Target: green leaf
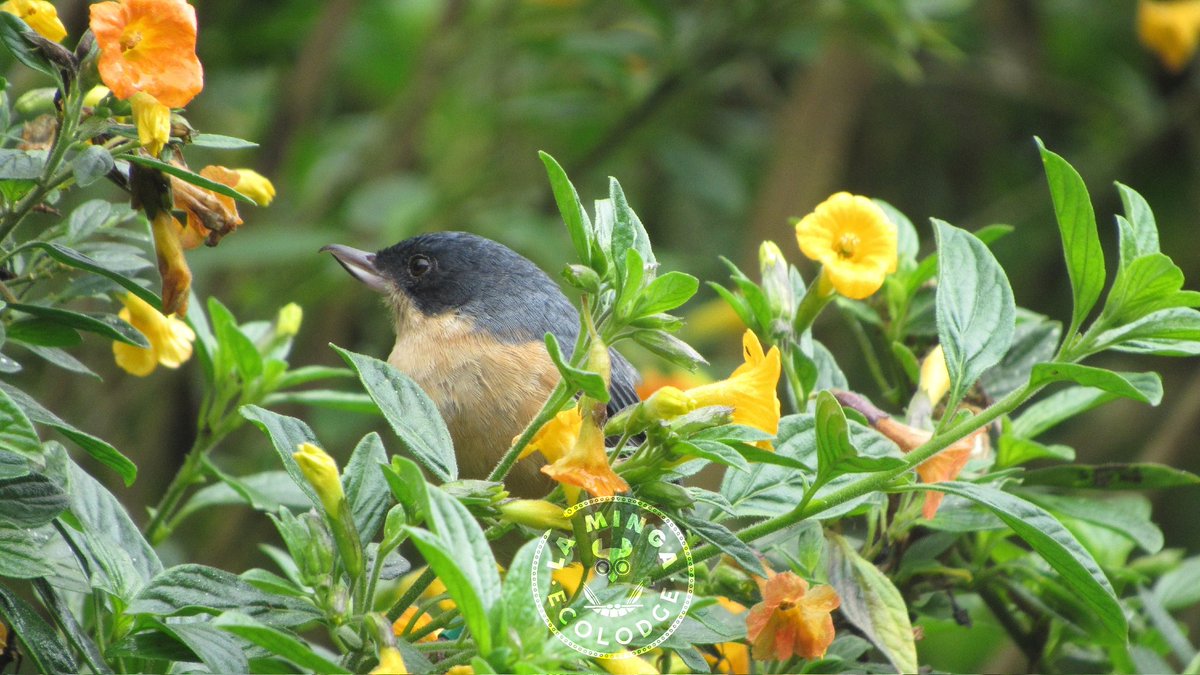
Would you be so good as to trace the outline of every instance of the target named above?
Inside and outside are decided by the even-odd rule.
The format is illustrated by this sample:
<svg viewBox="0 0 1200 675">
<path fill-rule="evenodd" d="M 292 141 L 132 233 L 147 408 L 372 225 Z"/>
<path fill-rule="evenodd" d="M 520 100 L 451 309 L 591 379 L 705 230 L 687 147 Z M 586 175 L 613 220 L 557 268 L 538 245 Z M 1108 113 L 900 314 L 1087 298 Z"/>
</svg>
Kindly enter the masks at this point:
<svg viewBox="0 0 1200 675">
<path fill-rule="evenodd" d="M 111 493 L 72 461 L 69 465 L 69 496 L 71 513 L 78 522 L 80 531 L 88 533 L 95 542 L 123 551 L 132 563 L 132 568 L 144 583 L 162 570 L 162 565 L 156 553 L 130 519 L 125 509 Z"/>
<path fill-rule="evenodd" d="M 1143 197 L 1130 187 L 1117 182 L 1116 184 L 1125 212 L 1125 218 L 1118 217 L 1121 267 L 1125 267 L 1134 260 L 1143 256 L 1160 252 L 1157 225 L 1151 209 Z"/>
<path fill-rule="evenodd" d="M 281 376 L 277 382 L 278 389 L 288 389 L 310 383 L 329 379 L 344 378 L 354 378 L 355 372 L 347 368 L 320 366 L 304 366 L 287 371 Z"/>
<path fill-rule="evenodd" d="M 428 485 L 420 469 L 415 462 L 394 454 L 391 459 L 391 464 L 383 467 L 383 475 L 397 501 L 404 509 L 410 523 L 423 522 L 429 504 Z"/>
<path fill-rule="evenodd" d="M 284 507 L 295 510 L 306 510 L 313 505 L 310 500 L 285 471 L 278 470 L 237 477 L 221 475 L 221 482 L 210 484 L 196 491 L 174 517 L 174 522 L 181 522 L 192 514 L 214 506 L 246 504 L 259 511 L 273 513 Z"/>
<path fill-rule="evenodd" d="M 11 635 L 15 635 L 23 645 L 22 653 L 30 658 L 38 672 L 49 673 L 72 673 L 79 672 L 79 668 L 69 650 L 60 640 L 55 630 L 27 602 L 0 584 L 0 616 L 11 628 Z M 4 12 L 0 12 L 0 17 L 13 16 Z"/>
<path fill-rule="evenodd" d="M 609 390 L 600 374 L 571 366 L 564 358 L 558 341 L 553 333 L 547 332 L 544 337 L 546 347 L 550 357 L 564 380 L 573 388 L 581 391 L 589 397 L 602 403 L 607 403 L 611 397 Z"/>
<path fill-rule="evenodd" d="M 1018 318 L 1013 340 L 1003 359 L 981 375 L 980 386 L 992 397 L 998 399 L 1025 385 L 1035 365 L 1052 359 L 1061 337 L 1061 324 L 1056 321 L 1050 321 L 1039 315 L 1035 315 L 1022 320 Z"/>
<path fill-rule="evenodd" d="M 53 307 L 20 303 L 9 303 L 8 308 L 58 323 L 76 329 L 98 334 L 115 341 L 149 349 L 150 343 L 138 330 L 115 315 L 105 314 L 89 314 Z"/>
<path fill-rule="evenodd" d="M 243 641 L 229 632 L 222 631 L 211 622 L 179 622 L 167 623 L 155 621 L 151 624 L 159 631 L 173 637 L 188 647 L 208 668 L 212 673 L 245 673 L 250 671 L 246 655 L 248 645 Z"/>
<path fill-rule="evenodd" d="M 499 634 L 506 636 L 518 655 L 525 657 L 532 657 L 539 654 L 541 646 L 549 636 L 549 630 L 540 618 L 535 598 L 548 598 L 552 574 L 549 566 L 550 556 L 542 556 L 537 576 L 538 588 L 533 587 L 533 573 L 534 555 L 541 542 L 538 538 L 525 543 L 517 552 L 504 577 L 499 604 L 495 611 L 502 613 L 502 620 L 493 622 L 500 626 Z"/>
<path fill-rule="evenodd" d="M 612 237 L 610 245 L 611 257 L 617 269 L 621 270 L 625 260 L 626 251 L 631 248 L 638 251 L 645 265 L 653 269 L 657 266 L 657 261 L 653 253 L 648 236 L 640 220 L 628 204 L 626 197 L 618 181 L 610 176 L 609 187 L 609 199 L 614 216 Z"/>
<path fill-rule="evenodd" d="M 37 528 L 0 526 L 0 578 L 34 579 L 54 575 L 55 569 L 47 557 L 48 552 L 46 543 L 56 536 L 52 528 L 45 526 Z M 0 520 L 5 507 L 0 504 Z"/>
<path fill-rule="evenodd" d="M 1154 554 L 1162 550 L 1164 543 L 1162 531 L 1151 521 L 1150 502 L 1144 496 L 1134 494 L 1108 495 L 1101 499 L 1091 495 L 1085 498 L 1076 496 L 1054 494 L 1036 490 L 1020 490 L 1018 495 L 1046 509 L 1056 516 L 1077 519 L 1114 531 L 1135 543 L 1149 554 Z"/>
<path fill-rule="evenodd" d="M 942 346 L 951 383 L 949 405 L 955 405 L 982 374 L 1001 360 L 1008 350 L 1015 330 L 1015 305 L 1012 291 L 1003 270 L 984 244 L 971 234 L 933 218 L 938 244 L 939 257 L 936 309 L 939 339 Z"/>
<path fill-rule="evenodd" d="M 4 389 L 0 389 L 0 449 L 10 450 L 29 457 L 36 457 L 42 455 L 42 445 L 28 417 Z"/>
<path fill-rule="evenodd" d="M 461 611 L 467 626 L 475 639 L 481 654 L 486 655 L 492 651 L 493 637 L 489 621 L 493 608 L 499 602 L 501 584 L 496 568 L 496 563 L 482 529 L 466 509 L 455 499 L 436 487 L 431 487 L 428 492 L 429 510 L 427 521 L 432 531 L 411 527 L 406 527 L 415 544 L 439 578 L 446 585 L 447 591 Z"/>
<path fill-rule="evenodd" d="M 99 145 L 88 145 L 84 150 L 71 160 L 71 167 L 76 184 L 81 187 L 85 187 L 104 177 L 114 168 L 115 164 L 112 156 L 107 149 Z"/>
<path fill-rule="evenodd" d="M 669 311 L 682 305 L 694 296 L 698 289 L 699 283 L 696 277 L 677 271 L 670 271 L 651 281 L 642 292 L 637 308 L 634 314 L 639 317 Z"/>
<path fill-rule="evenodd" d="M 1200 312 L 1187 308 L 1171 308 L 1154 312 L 1124 326 L 1103 332 L 1098 336 L 1095 351 L 1111 347 L 1137 353 L 1159 353 L 1170 356 L 1195 354 L 1195 350 L 1200 343 Z M 1174 350 L 1184 350 L 1184 353 L 1174 353 Z"/>
<path fill-rule="evenodd" d="M 830 532 L 827 536 L 833 546 L 829 548 L 829 580 L 841 599 L 840 612 L 853 624 L 880 650 L 900 673 L 916 673 L 919 668 L 912 627 L 905 601 L 890 579 L 869 561 L 863 558 L 844 537 Z"/>
<path fill-rule="evenodd" d="M 230 136 L 206 133 L 198 133 L 192 135 L 190 139 L 190 144 L 197 147 L 232 150 L 241 149 L 247 149 L 259 147 L 258 143 Z"/>
<path fill-rule="evenodd" d="M 301 405 L 368 415 L 381 415 L 378 405 L 365 393 L 321 389 L 312 390 L 285 392 L 275 392 L 267 396 L 263 401 L 264 406 L 275 407 L 285 405 Z"/>
<path fill-rule="evenodd" d="M 123 155 L 122 159 L 136 164 L 155 169 L 207 190 L 253 205 L 258 205 L 254 200 L 228 186 L 206 178 L 183 168 L 142 155 Z"/>
<path fill-rule="evenodd" d="M 1188 609 L 1200 601 L 1200 557 L 1192 557 L 1185 560 L 1177 567 L 1166 572 L 1159 578 L 1154 587 L 1153 592 L 1156 598 L 1169 610 L 1179 610 Z"/>
<path fill-rule="evenodd" d="M 290 662 L 300 670 L 312 671 L 319 673 L 346 673 L 350 672 L 331 660 L 317 653 L 295 634 L 265 624 L 252 617 L 237 611 L 226 611 L 212 621 L 212 626 L 238 636 Z"/>
<path fill-rule="evenodd" d="M 887 217 L 897 227 L 897 252 L 899 262 L 906 267 L 915 267 L 920 244 L 917 231 L 910 219 L 892 205 L 880 199 L 871 199 L 874 203 L 882 209 Z"/>
<path fill-rule="evenodd" d="M 1062 465 L 1037 469 L 1025 472 L 1022 480 L 1023 484 L 1029 486 L 1041 485 L 1077 489 L 1122 490 L 1137 490 L 1200 486 L 1200 476 L 1174 467 L 1151 463 L 1112 463 L 1096 465 Z"/>
<path fill-rule="evenodd" d="M 378 433 L 372 432 L 363 437 L 351 455 L 343 472 L 342 479 L 347 500 L 353 513 L 353 520 L 363 546 L 372 541 L 383 522 L 391 505 L 390 494 L 382 469 L 387 462 L 387 454 Z"/>
<path fill-rule="evenodd" d="M 261 591 L 235 575 L 220 569 L 196 564 L 183 564 L 168 569 L 155 576 L 126 609 L 128 614 L 147 614 L 159 616 L 192 615 L 200 612 L 215 614 L 225 611 L 238 610 L 274 626 L 299 626 L 318 619 L 321 613 L 308 601 Z"/>
<path fill-rule="evenodd" d="M 1088 387 L 1070 387 L 1053 394 L 1028 406 L 1022 414 L 1012 421 L 1012 434 L 1024 438 L 1034 438 L 1064 421 L 1101 405 L 1120 398 L 1110 393 Z"/>
<path fill-rule="evenodd" d="M 839 470 L 843 460 L 851 459 L 858 455 L 850 440 L 847 420 L 840 404 L 830 391 L 820 391 L 817 396 L 815 409 L 818 474 L 826 479 L 843 472 Z"/>
<path fill-rule="evenodd" d="M 14 343 L 20 343 L 24 346 L 62 347 L 74 347 L 82 343 L 82 338 L 75 329 L 57 322 L 44 319 L 31 318 L 29 319 L 19 319 L 8 325 L 7 330 L 7 340 Z"/>
<path fill-rule="evenodd" d="M 1074 449 L 1068 446 L 1058 444 L 1046 445 L 1030 439 L 1020 437 L 1010 433 L 1006 433 L 1000 436 L 996 457 L 996 466 L 1001 467 L 1007 467 L 1018 466 L 1034 460 L 1050 458 L 1062 461 L 1073 461 L 1076 455 Z"/>
<path fill-rule="evenodd" d="M 952 481 L 933 484 L 907 486 L 903 490 L 922 490 L 933 489 L 972 500 L 991 510 L 1053 567 L 1084 604 L 1095 613 L 1106 634 L 1096 636 L 1102 644 L 1124 645 L 1128 638 L 1128 628 L 1124 613 L 1109 581 L 1091 555 L 1063 525 L 1044 509 L 1021 498 L 988 486 Z"/>
<path fill-rule="evenodd" d="M 117 472 L 122 478 L 126 486 L 132 485 L 137 476 L 137 468 L 135 464 L 107 442 L 67 423 L 24 392 L 0 382 L 0 392 L 9 397 L 28 417 L 34 423 L 51 427 L 78 445 L 97 461 Z M 4 408 L 3 397 L 0 397 L 0 416 Z"/>
<path fill-rule="evenodd" d="M 37 35 L 25 22 L 14 14 L 6 12 L 0 12 L 0 38 L 12 53 L 15 58 L 26 66 L 57 79 L 61 77 L 55 65 L 35 46 Z"/>
<path fill-rule="evenodd" d="M 703 356 L 687 343 L 671 335 L 655 330 L 637 330 L 632 335 L 634 341 L 665 360 L 693 372 L 698 366 L 707 363 Z"/>
<path fill-rule="evenodd" d="M 323 511 L 323 505 L 296 462 L 293 455 L 304 442 L 320 445 L 311 429 L 302 421 L 292 417 L 284 416 L 252 405 L 242 407 L 239 412 L 269 436 L 287 472 L 294 482 L 309 499 L 314 508 Z"/>
<path fill-rule="evenodd" d="M 1104 257 L 1098 233 L 1094 212 L 1086 186 L 1077 171 L 1062 157 L 1046 149 L 1041 140 L 1035 138 L 1042 158 L 1063 244 L 1063 248 L 1073 292 L 1074 306 L 1068 336 L 1074 335 L 1099 298 L 1106 280 Z"/>
<path fill-rule="evenodd" d="M 36 241 L 21 245 L 21 249 L 37 248 L 44 251 L 57 261 L 71 267 L 91 272 L 112 280 L 120 286 L 133 293 L 157 309 L 161 309 L 161 300 L 156 294 L 141 285 L 133 279 L 118 272 L 108 269 L 92 258 L 71 248 L 56 243 Z"/>
<path fill-rule="evenodd" d="M 1200 305 L 1200 293 L 1181 290 L 1184 282 L 1183 272 L 1167 255 L 1156 253 L 1136 258 L 1118 273 L 1100 318 L 1104 325 L 1124 325 L 1156 311 L 1179 307 L 1194 307 Z"/>
<path fill-rule="evenodd" d="M 29 467 L 29 463 L 23 456 L 0 449 L 0 479 L 3 479 L 26 475 L 30 472 Z"/>
<path fill-rule="evenodd" d="M 737 537 L 735 533 L 719 523 L 697 516 L 693 513 L 686 513 L 676 512 L 674 517 L 682 526 L 686 532 L 697 535 L 703 540 L 714 545 L 720 550 L 728 555 L 739 565 L 748 572 L 762 576 L 766 575 L 759 557 L 751 547 Z"/>
<path fill-rule="evenodd" d="M 552 156 L 540 150 L 538 155 L 545 166 L 556 203 L 566 226 L 574 248 L 579 259 L 585 264 L 591 264 L 591 248 L 593 239 L 591 231 L 591 223 L 575 189 L 562 168 Z"/>
<path fill-rule="evenodd" d="M 376 403 L 404 446 L 428 469 L 442 481 L 457 480 L 458 471 L 452 440 L 435 404 L 413 380 L 385 362 L 330 345 L 356 371 L 367 392 Z"/>
<path fill-rule="evenodd" d="M 62 488 L 42 474 L 28 474 L 0 480 L 0 526 L 5 525 L 20 527 L 37 527 L 50 522 L 60 513 L 67 508 L 68 499 Z"/>
<path fill-rule="evenodd" d="M 1052 382 L 1073 382 L 1077 384 L 1102 390 L 1118 396 L 1135 400 L 1155 406 L 1160 403 L 1162 396 L 1162 383 L 1157 373 L 1121 373 L 1079 364 L 1051 362 L 1039 364 L 1033 368 L 1030 379 L 1031 386 L 1040 386 Z"/>
<path fill-rule="evenodd" d="M 210 297 L 208 301 L 208 309 L 217 343 L 217 352 L 219 361 L 225 352 L 233 358 L 232 364 L 244 382 L 249 382 L 262 374 L 264 365 L 263 358 L 253 341 L 239 327 L 232 313 L 215 297 Z"/>
<path fill-rule="evenodd" d="M 715 463 L 730 467 L 739 471 L 749 471 L 750 465 L 737 450 L 726 444 L 714 441 L 681 441 L 671 445 L 671 451 L 677 455 L 699 457 Z"/>
</svg>

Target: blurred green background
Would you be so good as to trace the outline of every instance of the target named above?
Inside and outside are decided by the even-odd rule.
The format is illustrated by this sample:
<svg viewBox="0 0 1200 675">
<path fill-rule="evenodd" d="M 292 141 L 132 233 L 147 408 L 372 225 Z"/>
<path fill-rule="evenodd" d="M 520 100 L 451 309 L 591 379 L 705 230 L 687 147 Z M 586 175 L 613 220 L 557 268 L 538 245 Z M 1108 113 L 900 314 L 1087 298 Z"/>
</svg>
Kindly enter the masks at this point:
<svg viewBox="0 0 1200 675">
<path fill-rule="evenodd" d="M 568 260 L 568 245 L 535 151 L 544 149 L 560 160 L 586 200 L 606 192 L 606 176 L 617 176 L 649 230 L 665 267 L 723 281 L 722 254 L 753 270 L 758 241 L 773 238 L 809 276 L 787 222 L 841 189 L 889 200 L 931 237 L 927 217 L 936 216 L 968 229 L 1005 222 L 1017 229 L 994 247 L 1023 306 L 1060 318 L 1069 314 L 1069 289 L 1034 135 L 1078 167 L 1092 191 L 1104 245 L 1114 261 L 1118 179 L 1143 193 L 1157 213 L 1164 251 L 1176 259 L 1195 288 L 1200 271 L 1195 232 L 1200 204 L 1200 67 L 1171 75 L 1137 41 L 1135 0 L 817 0 L 801 2 L 610 0 L 196 0 L 207 86 L 187 112 L 196 129 L 257 140 L 257 151 L 189 151 L 189 164 L 255 168 L 275 180 L 279 197 L 268 209 L 244 209 L 245 227 L 218 247 L 190 253 L 198 293 L 218 295 L 243 320 L 269 318 L 286 301 L 300 302 L 306 313 L 293 364 L 337 364 L 328 342 L 382 357 L 392 338 L 380 302 L 316 249 L 334 241 L 373 250 L 422 231 L 462 228 L 500 240 L 555 272 Z M 142 469 L 135 487 L 117 492 L 136 514 L 157 499 L 191 441 L 197 398 L 195 364 L 139 381 L 113 367 L 105 344 L 95 339 L 81 357 L 105 377 L 102 382 L 43 368 L 28 368 L 15 382 L 79 426 L 121 447 Z M 1074 446 L 1082 461 L 1158 461 L 1200 471 L 1200 364 L 1194 361 L 1113 360 L 1106 367 L 1163 371 L 1166 397 L 1159 409 L 1121 402 L 1084 416 L 1049 440 Z M 180 554 L 240 571 L 250 552 L 244 532 L 266 520 L 231 509 L 208 521 L 201 537 L 177 537 Z M 1170 545 L 1200 552 L 1200 491 L 1157 494 L 1156 513 Z M 336 457 L 345 457 L 357 436 L 381 421 L 329 411 L 290 410 L 307 418 Z M 816 327 L 858 388 L 875 394 L 844 323 L 831 311 Z M 250 428 L 232 438 L 218 457 L 236 473 L 272 467 L 273 457 L 265 438 Z M 722 375 L 739 342 L 736 329 L 688 335 Z M 55 2 L 73 37 L 86 27 L 86 1 Z M 8 67 L 16 88 L 32 83 L 29 72 Z M 704 290 L 693 309 L 716 297 Z"/>
</svg>

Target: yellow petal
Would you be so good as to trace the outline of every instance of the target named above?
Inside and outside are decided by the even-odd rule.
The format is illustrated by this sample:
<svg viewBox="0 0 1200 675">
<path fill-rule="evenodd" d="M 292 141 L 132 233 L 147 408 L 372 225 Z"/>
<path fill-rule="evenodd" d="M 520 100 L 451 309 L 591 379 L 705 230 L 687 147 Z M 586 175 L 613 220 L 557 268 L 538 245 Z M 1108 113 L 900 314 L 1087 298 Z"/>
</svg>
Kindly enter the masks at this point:
<svg viewBox="0 0 1200 675">
<path fill-rule="evenodd" d="M 935 406 L 949 390 L 950 382 L 942 346 L 939 344 L 928 354 L 921 364 L 918 388 L 925 393 L 931 405 Z"/>
<path fill-rule="evenodd" d="M 548 462 L 555 462 L 564 456 L 574 445 L 579 435 L 582 422 L 582 418 L 577 408 L 572 408 L 559 413 L 539 430 L 519 456 L 522 459 L 536 451 L 541 453 Z"/>
<path fill-rule="evenodd" d="M 275 187 L 269 179 L 252 169 L 235 169 L 240 178 L 236 186 L 238 191 L 255 201 L 258 206 L 267 207 L 273 200 L 276 194 Z"/>
<path fill-rule="evenodd" d="M 84 105 L 90 107 L 96 107 L 111 91 L 106 87 L 98 84 L 88 91 L 84 99 Z"/>
<path fill-rule="evenodd" d="M 281 336 L 290 337 L 297 334 L 301 326 L 303 315 L 303 309 L 297 304 L 293 302 L 286 305 L 278 312 L 276 324 L 276 333 Z"/>
<path fill-rule="evenodd" d="M 0 11 L 11 13 L 22 19 L 32 29 L 43 37 L 53 42 L 59 42 L 66 36 L 67 32 L 61 21 L 53 4 L 45 0 L 11 0 L 0 5 Z"/>
<path fill-rule="evenodd" d="M 384 647 L 379 654 L 379 663 L 375 668 L 370 671 L 370 675 L 402 675 L 408 673 L 408 670 L 399 651 L 394 647 Z"/>
<path fill-rule="evenodd" d="M 114 341 L 112 347 L 116 364 L 128 373 L 141 377 L 149 375 L 157 367 L 157 360 L 152 350 L 136 346 Z"/>
<path fill-rule="evenodd" d="M 780 402 L 777 396 L 777 388 L 781 370 L 781 357 L 778 347 L 773 347 L 764 355 L 762 347 L 754 333 L 748 330 L 743 335 L 744 364 L 740 366 L 725 380 L 697 387 L 686 392 L 698 407 L 715 406 L 726 406 L 734 408 L 733 419 L 735 423 L 753 427 L 772 435 L 777 434 L 780 416 Z"/>
<path fill-rule="evenodd" d="M 630 490 L 626 481 L 616 474 L 610 466 L 604 444 L 603 433 L 588 414 L 586 423 L 582 424 L 575 442 L 568 452 L 555 462 L 542 467 L 542 471 L 558 482 L 582 488 L 594 496 L 611 496 L 618 492 L 624 492 Z"/>
<path fill-rule="evenodd" d="M 158 157 L 162 149 L 170 141 L 170 108 L 164 105 L 151 95 L 143 92 L 138 92 L 130 98 L 134 120 L 138 131 L 139 141 L 144 148 L 154 157 Z"/>
<path fill-rule="evenodd" d="M 195 334 L 184 322 L 172 316 L 165 316 L 133 293 L 128 293 L 120 299 L 124 305 L 118 316 L 142 333 L 150 344 L 149 348 L 113 342 L 114 357 L 118 365 L 131 374 L 142 376 L 148 375 L 159 364 L 175 369 L 190 358 Z"/>
<path fill-rule="evenodd" d="M 322 449 L 311 443 L 301 443 L 293 456 L 301 471 L 316 493 L 329 516 L 336 520 L 344 494 L 336 461 Z"/>
<path fill-rule="evenodd" d="M 162 279 L 162 300 L 164 310 L 168 313 L 177 313 L 181 316 L 186 315 L 188 296 L 192 276 L 184 255 L 180 234 L 183 228 L 167 210 L 161 210 L 152 219 L 152 229 L 159 272 Z"/>
</svg>

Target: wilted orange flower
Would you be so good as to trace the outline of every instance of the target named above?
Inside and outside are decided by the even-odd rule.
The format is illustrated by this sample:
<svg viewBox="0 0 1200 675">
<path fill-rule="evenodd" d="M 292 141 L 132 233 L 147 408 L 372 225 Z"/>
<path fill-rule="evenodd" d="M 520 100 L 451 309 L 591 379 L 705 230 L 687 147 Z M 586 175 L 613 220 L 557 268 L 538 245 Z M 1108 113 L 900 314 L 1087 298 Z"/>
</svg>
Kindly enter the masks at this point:
<svg viewBox="0 0 1200 675">
<path fill-rule="evenodd" d="M 177 368 L 191 357 L 195 334 L 187 324 L 173 316 L 165 316 L 139 297 L 129 292 L 121 298 L 124 307 L 118 314 L 119 318 L 131 325 L 144 335 L 150 344 L 149 349 L 114 341 L 112 347 L 116 364 L 131 374 L 142 376 L 149 375 L 159 364 L 172 369 Z"/>
<path fill-rule="evenodd" d="M 524 458 L 535 451 L 540 452 L 549 463 L 540 470 L 562 484 L 581 488 L 596 496 L 611 496 L 617 492 L 629 491 L 629 485 L 611 469 L 605 449 L 603 432 L 594 421 L 590 412 L 585 413 L 577 407 L 560 413 L 540 429 L 519 457 Z"/>
<path fill-rule="evenodd" d="M 432 617 L 426 612 L 422 612 L 416 619 L 414 624 L 413 619 L 416 614 L 418 609 L 415 604 L 408 607 L 393 624 L 393 632 L 395 636 L 401 637 L 417 631 L 423 628 L 433 621 Z M 436 630 L 420 638 L 417 642 L 430 642 L 436 639 L 440 631 Z M 409 628 L 411 622 L 412 628 Z"/>
<path fill-rule="evenodd" d="M 753 607 L 747 616 L 747 638 L 751 642 L 753 658 L 762 660 L 773 659 L 782 661 L 797 656 L 808 659 L 820 658 L 824 656 L 835 635 L 831 612 L 840 606 L 840 599 L 832 587 L 823 585 L 809 589 L 807 581 L 789 571 L 779 574 L 769 573 L 768 579 L 756 578 L 764 600 Z"/>
<path fill-rule="evenodd" d="M 162 296 L 163 308 L 166 313 L 177 313 L 181 316 L 186 315 L 189 290 L 192 276 L 184 255 L 180 237 L 183 226 L 165 209 L 156 213 L 151 222 L 158 267 L 162 281 Z"/>
<path fill-rule="evenodd" d="M 187 226 L 182 232 L 180 238 L 184 249 L 193 249 L 206 242 L 211 246 L 215 246 L 223 236 L 237 229 L 243 222 L 238 213 L 236 203 L 233 198 L 199 187 L 172 176 L 170 180 L 176 206 L 187 214 Z M 239 180 L 239 174 L 222 166 L 207 166 L 199 172 L 200 176 L 234 188 Z"/>
<path fill-rule="evenodd" d="M 847 298 L 862 299 L 874 294 L 882 285 L 887 274 L 895 272 L 897 264 L 897 229 L 880 207 L 866 197 L 840 192 L 828 198 L 796 224 L 796 233 L 798 244 L 805 256 L 822 264 L 824 272 L 835 290 Z"/>
<path fill-rule="evenodd" d="M 183 0 L 121 0 L 95 3 L 90 6 L 90 25 L 100 50 L 98 66 L 101 78 L 117 98 L 125 101 L 138 92 L 148 93 L 168 108 L 185 107 L 203 88 L 203 71 L 195 52 L 197 33 L 196 13 L 193 7 Z"/>
<path fill-rule="evenodd" d="M 685 392 L 695 403 L 696 407 L 717 406 L 728 406 L 733 408 L 733 423 L 749 426 L 774 435 L 778 432 L 780 413 L 780 402 L 777 395 L 777 389 L 781 368 L 781 358 L 779 348 L 773 346 L 765 355 L 761 344 L 753 331 L 747 330 L 743 336 L 743 354 L 745 361 L 727 379 L 693 388 Z M 758 444 L 765 449 L 770 449 L 770 443 L 763 441 Z"/>
<path fill-rule="evenodd" d="M 0 11 L 7 12 L 20 18 L 32 29 L 44 38 L 54 42 L 59 42 L 66 36 L 67 32 L 61 21 L 53 4 L 45 0 L 10 0 L 0 5 Z"/>
<path fill-rule="evenodd" d="M 985 447 L 988 441 L 985 429 L 979 429 L 917 466 L 917 473 L 923 483 L 934 483 L 953 480 L 960 474 L 974 452 Z M 885 416 L 874 423 L 875 428 L 898 445 L 905 454 L 924 444 L 932 437 L 930 432 L 914 428 Z M 927 491 L 923 508 L 923 516 L 928 520 L 933 518 L 944 497 L 943 492 Z"/>
<path fill-rule="evenodd" d="M 1168 2 L 1149 0 L 1139 0 L 1137 18 L 1138 37 L 1142 44 L 1157 55 L 1166 69 L 1177 73 L 1183 70 L 1191 60 L 1200 42 L 1200 0 L 1179 0 Z"/>
</svg>

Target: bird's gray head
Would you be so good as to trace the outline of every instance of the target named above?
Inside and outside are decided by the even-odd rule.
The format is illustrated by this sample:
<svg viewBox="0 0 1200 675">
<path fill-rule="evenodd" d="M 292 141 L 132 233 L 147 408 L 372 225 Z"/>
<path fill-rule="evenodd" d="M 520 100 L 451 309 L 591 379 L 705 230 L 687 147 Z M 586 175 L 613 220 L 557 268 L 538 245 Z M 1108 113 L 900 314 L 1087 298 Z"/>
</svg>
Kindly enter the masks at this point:
<svg viewBox="0 0 1200 675">
<path fill-rule="evenodd" d="M 372 254 L 341 245 L 326 246 L 321 250 L 330 252 L 352 276 L 387 297 L 400 315 L 414 310 L 427 317 L 453 312 L 471 318 L 478 326 L 510 339 L 539 338 L 547 329 L 557 333 L 574 325 L 577 315 L 556 284 L 535 264 L 502 244 L 480 236 L 462 232 L 437 232 L 414 237 Z"/>
</svg>

